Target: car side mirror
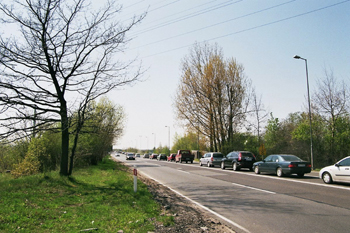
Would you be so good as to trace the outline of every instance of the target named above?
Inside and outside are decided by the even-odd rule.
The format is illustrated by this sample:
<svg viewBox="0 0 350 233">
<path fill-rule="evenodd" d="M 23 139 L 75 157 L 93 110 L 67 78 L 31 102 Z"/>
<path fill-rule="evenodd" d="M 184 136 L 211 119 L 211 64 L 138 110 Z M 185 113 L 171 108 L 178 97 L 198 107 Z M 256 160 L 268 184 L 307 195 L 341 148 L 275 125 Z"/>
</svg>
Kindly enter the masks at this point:
<svg viewBox="0 0 350 233">
<path fill-rule="evenodd" d="M 341 166 L 337 163 L 334 165 L 337 167 Z"/>
<path fill-rule="evenodd" d="M 261 161 L 265 163 L 266 162 L 264 158 L 263 160 Z"/>
</svg>

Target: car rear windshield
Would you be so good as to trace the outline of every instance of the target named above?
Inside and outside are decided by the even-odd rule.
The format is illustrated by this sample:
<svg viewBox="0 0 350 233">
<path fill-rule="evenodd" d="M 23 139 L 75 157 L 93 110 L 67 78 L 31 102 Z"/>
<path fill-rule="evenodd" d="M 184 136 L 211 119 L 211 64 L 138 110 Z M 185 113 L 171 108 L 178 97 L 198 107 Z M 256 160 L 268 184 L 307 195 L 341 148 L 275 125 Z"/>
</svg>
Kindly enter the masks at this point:
<svg viewBox="0 0 350 233">
<path fill-rule="evenodd" d="M 181 151 L 181 154 L 185 155 L 190 154 L 190 151 Z"/>
<path fill-rule="evenodd" d="M 213 157 L 216 158 L 223 158 L 224 157 L 223 154 L 213 154 Z"/>
<path fill-rule="evenodd" d="M 288 156 L 281 156 L 284 160 L 285 161 L 303 161 L 301 159 L 295 156 L 290 155 Z"/>
<path fill-rule="evenodd" d="M 241 155 L 244 157 L 254 157 L 254 155 L 252 153 L 248 152 L 241 152 Z"/>
</svg>

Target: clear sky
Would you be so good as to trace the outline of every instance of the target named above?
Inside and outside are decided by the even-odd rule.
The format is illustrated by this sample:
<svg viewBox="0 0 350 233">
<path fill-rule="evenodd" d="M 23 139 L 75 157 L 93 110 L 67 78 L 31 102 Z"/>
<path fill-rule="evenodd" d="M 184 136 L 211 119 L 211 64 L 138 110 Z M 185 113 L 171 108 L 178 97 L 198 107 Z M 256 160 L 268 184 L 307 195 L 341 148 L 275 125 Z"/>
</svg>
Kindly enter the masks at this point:
<svg viewBox="0 0 350 233">
<path fill-rule="evenodd" d="M 193 0 L 120 0 L 124 7 L 122 19 L 148 10 L 147 18 L 128 35 L 134 38 L 123 55 L 127 58 L 138 56 L 147 70 L 142 81 L 133 86 L 111 92 L 107 95 L 115 104 L 123 105 L 127 118 L 124 136 L 116 143 L 115 148 L 137 147 L 142 149 L 168 145 L 168 135 L 170 127 L 170 143 L 172 147 L 175 134 L 183 135 L 184 129 L 179 125 L 174 116 L 173 102 L 181 74 L 181 61 L 188 53 L 193 43 L 206 41 L 212 44 L 216 43 L 222 48 L 225 58 L 234 58 L 245 67 L 245 74 L 252 82 L 265 107 L 276 117 L 283 119 L 293 112 L 304 111 L 307 104 L 305 61 L 293 59 L 295 54 L 307 59 L 308 63 L 311 96 L 317 87 L 317 81 L 323 78 L 325 70 L 332 70 L 338 81 L 344 81 L 349 84 L 350 70 L 350 1 L 338 0 Z"/>
</svg>

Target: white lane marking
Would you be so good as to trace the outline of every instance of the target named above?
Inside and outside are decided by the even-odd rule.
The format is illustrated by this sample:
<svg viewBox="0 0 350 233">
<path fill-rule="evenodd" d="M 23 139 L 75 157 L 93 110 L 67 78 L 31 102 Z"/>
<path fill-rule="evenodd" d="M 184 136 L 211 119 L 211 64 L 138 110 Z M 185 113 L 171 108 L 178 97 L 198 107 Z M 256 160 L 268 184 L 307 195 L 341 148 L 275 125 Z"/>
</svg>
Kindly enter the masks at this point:
<svg viewBox="0 0 350 233">
<path fill-rule="evenodd" d="M 239 184 L 235 183 L 232 183 L 233 185 L 246 188 L 259 191 L 268 193 L 273 194 L 277 194 L 274 192 L 270 191 L 256 188 L 249 186 Z"/>
<path fill-rule="evenodd" d="M 231 173 L 233 172 L 234 173 L 245 175 L 253 176 L 257 176 L 263 178 L 267 178 L 271 179 L 287 181 L 291 182 L 300 183 L 306 184 L 319 186 L 323 187 L 340 189 L 345 190 L 349 190 L 350 192 L 350 187 L 338 186 L 338 184 L 332 184 L 334 185 L 326 184 L 322 184 L 309 182 L 305 181 L 290 179 L 285 179 L 278 177 L 265 175 L 261 175 L 253 173 L 232 171 L 233 170 L 225 170 L 221 169 L 221 171 Z M 211 168 L 204 166 L 202 167 L 198 165 L 194 164 L 182 164 L 184 166 L 194 166 L 198 167 L 198 166 L 203 169 L 211 169 L 215 170 L 217 168 L 209 167 Z M 180 165 L 181 163 L 176 163 Z M 316 176 L 311 176 L 314 177 Z M 183 172 L 185 172 L 184 170 Z"/>
<path fill-rule="evenodd" d="M 152 177 L 142 172 L 142 174 L 162 185 L 168 188 L 172 191 L 184 198 L 185 198 L 195 204 L 209 212 L 213 214 L 227 222 L 236 227 L 244 231 L 245 232 L 249 233 L 251 232 L 242 226 L 223 216 L 216 212 L 201 204 L 195 201 L 179 192 L 180 191 L 175 190 L 159 181 Z"/>
<path fill-rule="evenodd" d="M 221 171 L 225 172 L 241 174 L 243 175 L 256 176 L 263 178 L 267 178 L 271 179 L 287 181 L 291 182 L 307 184 L 312 185 L 320 186 L 324 187 L 340 189 L 345 190 L 350 190 L 350 187 L 339 186 L 336 184 L 331 185 L 327 184 L 322 184 L 310 182 L 298 180 L 290 179 L 286 179 L 274 176 L 270 176 L 266 175 L 266 176 L 253 173 L 240 172 L 228 170 L 225 170 L 221 169 Z M 202 167 L 200 168 L 204 169 L 214 169 L 216 168 Z M 310 176 L 313 177 L 319 177 L 317 176 Z M 191 166 L 193 166 L 192 164 Z"/>
<path fill-rule="evenodd" d="M 178 169 L 178 171 L 188 174 L 192 174 L 190 172 L 184 171 L 180 169 Z"/>
</svg>

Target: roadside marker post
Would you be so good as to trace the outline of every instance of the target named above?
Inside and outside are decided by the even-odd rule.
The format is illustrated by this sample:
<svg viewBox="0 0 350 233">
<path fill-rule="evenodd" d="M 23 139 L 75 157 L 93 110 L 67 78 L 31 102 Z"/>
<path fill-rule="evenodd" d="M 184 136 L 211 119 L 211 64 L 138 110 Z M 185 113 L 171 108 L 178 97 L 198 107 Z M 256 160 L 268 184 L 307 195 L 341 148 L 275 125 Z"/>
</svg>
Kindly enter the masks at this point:
<svg viewBox="0 0 350 233">
<path fill-rule="evenodd" d="M 137 170 L 135 165 L 133 170 L 134 180 L 134 191 L 136 194 L 137 190 Z"/>
</svg>

